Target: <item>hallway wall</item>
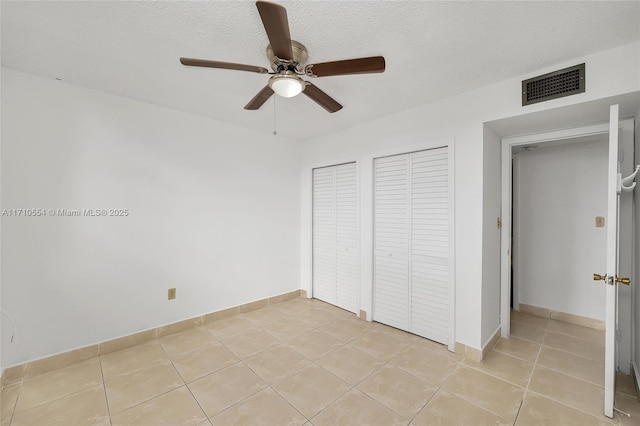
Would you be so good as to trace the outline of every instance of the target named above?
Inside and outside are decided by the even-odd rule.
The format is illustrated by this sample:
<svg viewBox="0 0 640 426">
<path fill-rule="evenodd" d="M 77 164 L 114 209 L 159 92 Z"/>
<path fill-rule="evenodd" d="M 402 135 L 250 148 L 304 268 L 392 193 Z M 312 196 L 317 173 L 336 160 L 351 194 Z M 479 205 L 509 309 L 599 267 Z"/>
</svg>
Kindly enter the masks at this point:
<svg viewBox="0 0 640 426">
<path fill-rule="evenodd" d="M 522 151 L 514 155 L 514 227 L 513 240 L 516 247 L 513 262 L 514 293 L 520 297 L 513 304 L 522 303 L 601 320 L 605 319 L 605 287 L 592 279 L 592 273 L 605 270 L 605 257 L 606 227 L 599 228 L 595 227 L 595 216 L 606 217 L 606 203 L 594 200 L 606 200 L 607 164 L 607 140 L 605 136 L 596 141 L 567 144 L 549 147 L 541 146 L 530 152 Z"/>
</svg>

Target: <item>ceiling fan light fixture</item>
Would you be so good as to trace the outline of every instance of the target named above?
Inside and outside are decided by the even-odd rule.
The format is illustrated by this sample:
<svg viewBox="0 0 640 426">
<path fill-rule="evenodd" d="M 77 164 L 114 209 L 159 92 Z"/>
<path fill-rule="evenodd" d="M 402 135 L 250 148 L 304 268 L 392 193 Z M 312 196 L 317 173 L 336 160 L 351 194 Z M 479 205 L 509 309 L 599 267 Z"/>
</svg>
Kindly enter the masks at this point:
<svg viewBox="0 0 640 426">
<path fill-rule="evenodd" d="M 294 74 L 280 74 L 274 76 L 269 79 L 269 85 L 275 93 L 282 97 L 289 98 L 294 97 L 302 92 L 305 87 L 305 82 Z"/>
</svg>

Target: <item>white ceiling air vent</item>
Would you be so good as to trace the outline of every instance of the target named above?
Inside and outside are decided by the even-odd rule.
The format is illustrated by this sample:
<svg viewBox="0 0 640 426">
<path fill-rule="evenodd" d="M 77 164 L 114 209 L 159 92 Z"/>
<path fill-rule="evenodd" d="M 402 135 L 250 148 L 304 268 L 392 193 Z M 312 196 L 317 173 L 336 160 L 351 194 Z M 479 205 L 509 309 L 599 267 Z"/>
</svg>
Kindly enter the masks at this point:
<svg viewBox="0 0 640 426">
<path fill-rule="evenodd" d="M 523 106 L 585 92 L 585 63 L 563 69 L 522 81 L 522 104 Z"/>
</svg>

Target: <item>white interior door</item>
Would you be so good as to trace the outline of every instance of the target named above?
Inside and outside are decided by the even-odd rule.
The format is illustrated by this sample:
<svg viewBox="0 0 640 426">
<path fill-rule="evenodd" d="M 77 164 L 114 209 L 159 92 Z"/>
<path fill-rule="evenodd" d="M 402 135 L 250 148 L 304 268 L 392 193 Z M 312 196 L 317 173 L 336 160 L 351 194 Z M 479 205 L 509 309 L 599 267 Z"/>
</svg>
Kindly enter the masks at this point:
<svg viewBox="0 0 640 426">
<path fill-rule="evenodd" d="M 616 296 L 617 283 L 618 217 L 618 195 L 617 191 L 619 163 L 618 131 L 619 127 L 619 112 L 618 105 L 611 105 L 610 110 L 609 138 L 608 173 L 607 198 L 607 249 L 606 272 L 606 321 L 605 344 L 605 368 L 604 413 L 606 417 L 613 417 L 613 413 L 615 390 L 616 347 L 615 335 L 616 331 L 617 303 Z"/>
</svg>

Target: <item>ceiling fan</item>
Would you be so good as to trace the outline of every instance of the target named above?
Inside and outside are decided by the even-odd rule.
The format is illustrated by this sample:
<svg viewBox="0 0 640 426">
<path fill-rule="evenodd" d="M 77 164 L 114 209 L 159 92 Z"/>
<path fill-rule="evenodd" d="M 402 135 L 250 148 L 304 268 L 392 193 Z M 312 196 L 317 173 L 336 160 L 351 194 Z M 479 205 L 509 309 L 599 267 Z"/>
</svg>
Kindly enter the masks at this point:
<svg viewBox="0 0 640 426">
<path fill-rule="evenodd" d="M 378 56 L 311 64 L 305 64 L 308 57 L 307 48 L 297 41 L 291 40 L 286 10 L 283 6 L 266 1 L 258 0 L 256 5 L 262 21 L 270 43 L 267 49 L 266 53 L 271 65 L 272 73 L 263 67 L 241 64 L 181 57 L 180 61 L 183 65 L 245 71 L 273 75 L 269 79 L 268 84 L 251 99 L 244 109 L 251 110 L 257 110 L 275 93 L 284 97 L 292 97 L 302 93 L 331 113 L 341 110 L 342 105 L 310 82 L 304 80 L 298 76 L 318 77 L 385 72 L 385 60 L 383 56 Z"/>
</svg>

